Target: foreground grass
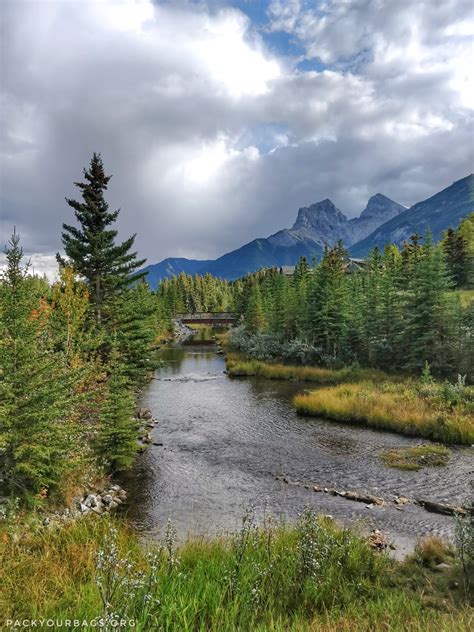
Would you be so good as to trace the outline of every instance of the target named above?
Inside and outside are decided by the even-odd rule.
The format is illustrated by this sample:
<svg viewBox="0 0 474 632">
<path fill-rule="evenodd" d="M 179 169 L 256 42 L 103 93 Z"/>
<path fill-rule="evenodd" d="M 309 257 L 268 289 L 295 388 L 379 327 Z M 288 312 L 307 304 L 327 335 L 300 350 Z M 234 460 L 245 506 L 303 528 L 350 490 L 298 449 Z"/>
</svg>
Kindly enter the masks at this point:
<svg viewBox="0 0 474 632">
<path fill-rule="evenodd" d="M 381 456 L 382 460 L 386 466 L 404 470 L 417 471 L 426 466 L 442 466 L 447 464 L 450 456 L 450 450 L 444 446 L 431 444 L 405 448 L 394 449 L 383 452 Z"/>
<path fill-rule="evenodd" d="M 254 376 L 269 379 L 306 381 L 324 385 L 330 385 L 362 380 L 372 380 L 376 381 L 388 377 L 383 372 L 373 369 L 365 369 L 353 367 L 347 367 L 340 369 L 332 369 L 319 367 L 295 366 L 278 363 L 271 363 L 247 358 L 237 353 L 226 353 L 226 363 L 228 374 L 232 376 Z"/>
<path fill-rule="evenodd" d="M 241 531 L 232 538 L 192 541 L 175 550 L 172 528 L 168 529 L 164 545 L 145 552 L 127 526 L 109 518 L 81 520 L 65 528 L 29 530 L 18 534 L 12 528 L 0 530 L 1 553 L 0 566 L 0 611 L 5 619 L 44 618 L 89 620 L 109 614 L 135 620 L 135 630 L 242 632 L 269 631 L 404 630 L 468 630 L 473 611 L 468 602 L 467 586 L 451 553 L 440 542 L 421 549 L 414 558 L 402 565 L 370 549 L 367 543 L 352 533 L 306 512 L 294 529 L 269 525 L 257 530 L 249 516 L 245 519 Z M 434 572 L 430 569 L 439 559 L 451 563 L 448 572 Z"/>
<path fill-rule="evenodd" d="M 371 427 L 390 430 L 404 434 L 424 437 L 450 444 L 474 444 L 474 415 L 471 401 L 446 402 L 437 397 L 424 395 L 415 381 L 406 380 L 397 384 L 388 381 L 352 383 L 323 388 L 298 395 L 294 399 L 294 404 L 298 412 L 306 415 L 323 416 L 337 421 L 362 423 Z"/>
</svg>

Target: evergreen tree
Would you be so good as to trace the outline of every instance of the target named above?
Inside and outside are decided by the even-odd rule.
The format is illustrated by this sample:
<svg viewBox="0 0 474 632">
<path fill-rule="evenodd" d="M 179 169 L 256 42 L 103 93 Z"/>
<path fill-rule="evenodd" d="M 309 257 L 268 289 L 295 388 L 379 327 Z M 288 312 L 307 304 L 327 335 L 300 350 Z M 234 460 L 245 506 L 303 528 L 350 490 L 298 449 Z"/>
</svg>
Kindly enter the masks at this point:
<svg viewBox="0 0 474 632">
<path fill-rule="evenodd" d="M 105 398 L 102 405 L 99 420 L 99 429 L 96 439 L 96 447 L 99 457 L 103 460 L 107 470 L 113 472 L 124 470 L 131 466 L 138 450 L 137 437 L 138 425 L 133 416 L 135 403 L 134 397 L 121 360 L 117 345 L 113 344 L 108 367 L 109 375 L 107 380 Z"/>
<path fill-rule="evenodd" d="M 245 314 L 245 322 L 250 332 L 254 333 L 263 330 L 266 326 L 266 321 L 264 308 L 260 286 L 258 280 L 254 280 L 250 287 L 250 292 Z"/>
<path fill-rule="evenodd" d="M 308 307 L 308 335 L 312 343 L 321 348 L 324 355 L 332 360 L 341 359 L 344 353 L 347 328 L 348 289 L 346 268 L 347 254 L 340 241 L 336 246 L 325 251 L 323 258 L 312 276 L 309 290 Z"/>
<path fill-rule="evenodd" d="M 377 246 L 369 255 L 366 268 L 366 282 L 363 288 L 365 299 L 364 319 L 366 362 L 372 366 L 377 366 L 378 353 L 383 335 L 381 314 L 382 304 L 381 290 L 383 271 L 383 261 L 382 256 Z"/>
<path fill-rule="evenodd" d="M 431 235 L 427 237 L 426 243 L 419 254 L 417 265 L 413 267 L 408 282 L 403 310 L 404 322 L 403 336 L 407 353 L 405 365 L 409 370 L 421 370 L 427 361 L 435 369 L 441 370 L 445 363 L 445 357 L 448 340 L 448 332 L 447 328 L 448 316 L 446 299 L 447 293 L 450 288 L 450 282 L 441 248 L 433 245 Z"/>
<path fill-rule="evenodd" d="M 159 330 L 159 325 L 157 321 L 157 301 L 155 296 L 151 293 L 147 284 L 142 281 L 135 286 L 123 292 L 117 301 L 117 305 L 114 311 L 117 315 L 117 321 L 115 327 L 115 333 L 117 348 L 124 366 L 123 371 L 130 383 L 135 389 L 144 383 L 148 374 L 157 366 L 153 360 L 155 351 L 154 343 Z"/>
<path fill-rule="evenodd" d="M 19 245 L 19 237 L 15 232 L 6 251 L 7 267 L 0 290 L 0 440 L 2 477 L 6 483 L 7 490 L 18 495 L 56 489 L 64 472 L 71 464 L 68 458 L 75 449 L 73 430 L 70 423 L 70 416 L 74 407 L 73 373 L 67 371 L 64 353 L 53 352 L 48 333 L 50 307 L 46 301 L 37 297 L 34 291 L 35 280 L 27 275 L 27 268 L 22 266 L 23 253 Z"/>
<path fill-rule="evenodd" d="M 292 281 L 292 288 L 291 313 L 294 314 L 294 335 L 298 337 L 304 337 L 307 328 L 308 314 L 308 287 L 310 276 L 312 272 L 306 258 L 302 257 L 296 265 Z"/>
<path fill-rule="evenodd" d="M 454 283 L 455 287 L 460 288 L 466 287 L 468 283 L 469 261 L 469 257 L 468 242 L 459 230 L 449 228 L 442 242 L 443 249 L 450 274 Z"/>
<path fill-rule="evenodd" d="M 380 339 L 377 354 L 377 366 L 386 369 L 392 369 L 402 364 L 405 359 L 405 350 L 403 346 L 403 337 L 399 335 L 403 328 L 402 311 L 402 293 L 399 288 L 399 282 L 401 267 L 401 254 L 396 245 L 385 247 L 383 258 L 383 268 L 380 283 L 380 292 L 379 333 Z"/>
<path fill-rule="evenodd" d="M 75 269 L 87 282 L 97 322 L 100 323 L 107 314 L 107 304 L 113 296 L 139 279 L 143 277 L 144 273 L 136 272 L 146 261 L 137 259 L 137 254 L 131 251 L 136 235 L 132 236 L 120 244 L 116 243 L 117 231 L 111 227 L 117 219 L 119 210 L 110 213 L 104 194 L 108 187 L 111 176 L 106 176 L 100 155 L 94 153 L 88 170 L 84 170 L 85 182 L 74 183 L 81 191 L 83 200 L 81 202 L 67 198 L 67 203 L 73 208 L 80 227 L 63 224 L 62 240 L 65 252 Z M 59 254 L 57 259 L 64 264 Z"/>
<path fill-rule="evenodd" d="M 288 300 L 289 296 L 288 287 L 288 281 L 281 271 L 273 273 L 269 278 L 269 289 L 270 299 L 268 302 L 268 314 L 267 319 L 271 331 L 281 336 L 285 336 L 288 332 L 288 313 L 289 307 Z"/>
</svg>

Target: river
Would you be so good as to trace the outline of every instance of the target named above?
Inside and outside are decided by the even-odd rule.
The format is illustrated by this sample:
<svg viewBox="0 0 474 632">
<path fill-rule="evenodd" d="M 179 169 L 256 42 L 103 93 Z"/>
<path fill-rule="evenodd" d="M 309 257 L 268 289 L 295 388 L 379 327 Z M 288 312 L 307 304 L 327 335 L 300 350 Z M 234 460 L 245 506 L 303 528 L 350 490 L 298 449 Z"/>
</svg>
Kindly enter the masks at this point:
<svg viewBox="0 0 474 632">
<path fill-rule="evenodd" d="M 309 387 L 304 383 L 228 377 L 225 373 L 225 362 L 214 346 L 203 346 L 201 332 L 197 340 L 164 348 L 161 352 L 163 363 L 143 395 L 141 404 L 150 409 L 159 422 L 152 432 L 154 441 L 163 445 L 152 445 L 139 457 L 134 468 L 122 481 L 129 492 L 128 516 L 146 538 L 161 538 L 168 517 L 175 523 L 179 537 L 209 535 L 238 530 L 244 510 L 253 505 L 258 519 L 266 512 L 282 520 L 293 521 L 306 506 L 362 529 L 380 528 L 392 538 L 400 555 L 412 548 L 416 538 L 428 534 L 453 535 L 454 518 L 431 513 L 413 504 L 398 507 L 391 501 L 382 507 L 368 507 L 364 504 L 288 484 L 275 478 L 283 474 L 290 480 L 347 490 L 365 491 L 392 501 L 396 495 L 462 504 L 470 498 L 470 481 L 473 477 L 473 448 L 454 448 L 447 466 L 426 468 L 418 472 L 389 469 L 381 463 L 380 452 L 386 449 L 420 444 L 428 441 L 312 418 L 298 417 L 291 404 L 292 395 Z"/>
</svg>

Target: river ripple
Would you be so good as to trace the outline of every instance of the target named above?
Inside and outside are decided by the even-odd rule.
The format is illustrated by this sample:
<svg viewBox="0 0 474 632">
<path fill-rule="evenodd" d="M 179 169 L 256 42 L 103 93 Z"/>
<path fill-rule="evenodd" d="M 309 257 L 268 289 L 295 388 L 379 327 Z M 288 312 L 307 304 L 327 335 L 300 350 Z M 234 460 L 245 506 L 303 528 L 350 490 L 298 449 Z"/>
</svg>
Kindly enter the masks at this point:
<svg viewBox="0 0 474 632">
<path fill-rule="evenodd" d="M 290 479 L 349 490 L 364 491 L 390 499 L 399 494 L 412 498 L 424 498 L 452 503 L 465 503 L 470 497 L 470 481 L 473 477 L 473 448 L 454 449 L 447 467 L 425 469 L 418 472 L 406 472 L 383 467 L 378 454 L 385 449 L 414 445 L 427 442 L 390 433 L 316 419 L 299 417 L 292 408 L 291 399 L 295 393 L 308 388 L 308 384 L 244 378 L 229 378 L 225 373 L 224 359 L 211 347 L 176 346 L 162 351 L 164 366 L 158 371 L 143 396 L 142 405 L 151 409 L 159 423 L 153 431 L 153 438 L 164 446 L 151 446 L 138 460 L 134 469 L 124 480 L 130 494 L 129 516 L 145 537 L 160 538 L 168 517 L 175 523 L 180 537 L 217 534 L 238 529 L 243 511 L 253 504 L 259 517 L 268 512 L 283 520 L 293 520 L 307 506 L 349 524 L 355 522 L 365 529 L 376 527 L 388 532 L 402 552 L 411 547 L 417 537 L 427 534 L 451 535 L 453 531 L 453 518 L 429 513 L 415 505 L 405 505 L 400 511 L 391 503 L 384 507 L 367 509 L 363 504 L 285 484 L 274 477 L 283 474 Z"/>
</svg>

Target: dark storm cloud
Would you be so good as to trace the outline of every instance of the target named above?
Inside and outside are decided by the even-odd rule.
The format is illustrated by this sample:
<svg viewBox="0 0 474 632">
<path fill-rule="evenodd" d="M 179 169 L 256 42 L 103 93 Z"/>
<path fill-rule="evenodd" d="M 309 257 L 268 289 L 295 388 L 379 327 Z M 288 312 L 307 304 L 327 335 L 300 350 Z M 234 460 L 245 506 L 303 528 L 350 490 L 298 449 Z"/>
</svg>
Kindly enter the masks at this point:
<svg viewBox="0 0 474 632">
<path fill-rule="evenodd" d="M 14 223 L 22 234 L 25 251 L 50 255 L 60 247 L 60 224 L 72 217 L 63 197 L 76 194 L 72 183 L 79 178 L 93 151 L 101 151 L 108 171 L 114 174 L 109 193 L 110 206 L 121 207 L 120 228 L 123 235 L 138 231 L 137 246 L 152 261 L 170 256 L 211 257 L 292 223 L 298 207 L 329 196 L 348 215 L 358 214 L 371 194 L 380 191 L 407 205 L 430 195 L 472 170 L 470 57 L 468 33 L 472 25 L 469 3 L 459 0 L 443 2 L 324 2 L 311 9 L 299 2 L 270 3 L 267 30 L 284 31 L 301 43 L 307 59 L 322 58 L 327 70 L 302 72 L 284 50 L 269 52 L 250 20 L 239 10 L 214 2 L 207 9 L 204 3 L 153 4 L 145 0 L 78 2 L 4 2 L 1 6 L 2 27 L 1 74 L 2 100 L 1 149 L 2 153 L 0 225 L 4 242 Z M 363 61 L 352 67 L 349 60 L 361 53 Z"/>
</svg>

